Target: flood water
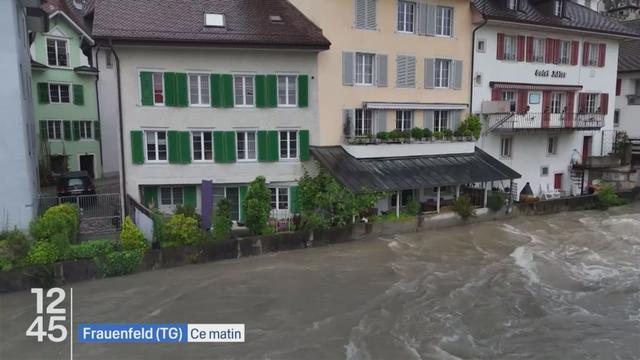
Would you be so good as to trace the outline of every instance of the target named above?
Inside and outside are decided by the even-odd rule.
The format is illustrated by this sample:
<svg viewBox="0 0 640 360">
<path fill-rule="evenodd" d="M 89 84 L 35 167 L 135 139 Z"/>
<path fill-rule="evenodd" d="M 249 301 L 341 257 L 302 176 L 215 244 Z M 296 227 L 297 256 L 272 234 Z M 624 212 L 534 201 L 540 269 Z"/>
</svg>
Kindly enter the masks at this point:
<svg viewBox="0 0 640 360">
<path fill-rule="evenodd" d="M 76 344 L 74 359 L 459 359 L 640 359 L 640 206 L 633 205 L 602 212 L 590 211 L 531 217 L 369 240 L 327 247 L 145 273 L 124 277 L 74 284 L 75 323 L 119 322 L 124 323 L 246 323 L 246 344 L 134 345 Z M 41 345 L 23 335 L 33 316 L 33 298 L 25 292 L 0 296 L 1 336 L 0 359 L 51 359 L 68 357 L 68 345 Z"/>
</svg>

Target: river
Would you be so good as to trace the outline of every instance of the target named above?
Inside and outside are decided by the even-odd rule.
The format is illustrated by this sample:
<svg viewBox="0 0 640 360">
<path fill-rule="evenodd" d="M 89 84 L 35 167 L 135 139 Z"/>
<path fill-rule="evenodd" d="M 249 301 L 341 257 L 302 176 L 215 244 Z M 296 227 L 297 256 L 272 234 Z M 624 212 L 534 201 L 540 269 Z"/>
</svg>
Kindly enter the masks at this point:
<svg viewBox="0 0 640 360">
<path fill-rule="evenodd" d="M 242 344 L 139 345 L 75 344 L 74 359 L 394 359 L 640 359 L 640 206 L 636 204 L 603 212 L 589 211 L 530 217 L 368 240 L 327 247 L 136 274 L 131 276 L 74 284 L 74 318 L 77 323 L 117 322 L 124 323 L 246 323 L 246 342 Z M 68 344 L 39 344 L 23 335 L 33 318 L 34 300 L 28 292 L 0 295 L 1 359 L 68 359 Z"/>
</svg>

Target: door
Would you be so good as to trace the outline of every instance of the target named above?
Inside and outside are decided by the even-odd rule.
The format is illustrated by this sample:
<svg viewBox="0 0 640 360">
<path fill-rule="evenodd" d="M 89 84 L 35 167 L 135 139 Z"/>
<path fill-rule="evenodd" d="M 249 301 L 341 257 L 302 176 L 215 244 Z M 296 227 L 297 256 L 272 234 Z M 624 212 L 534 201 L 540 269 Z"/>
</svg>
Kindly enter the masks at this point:
<svg viewBox="0 0 640 360">
<path fill-rule="evenodd" d="M 556 173 L 554 177 L 554 189 L 558 190 L 562 190 L 563 189 L 562 185 L 563 175 L 562 173 Z"/>
<path fill-rule="evenodd" d="M 590 155 L 591 157 L 592 145 L 592 136 L 584 136 L 583 140 L 582 159 L 582 163 L 586 165 L 587 159 Z"/>
<path fill-rule="evenodd" d="M 80 171 L 87 171 L 87 172 L 91 178 L 94 178 L 94 155 L 80 155 L 79 158 Z"/>
<path fill-rule="evenodd" d="M 542 97 L 542 92 L 538 91 L 529 91 L 527 101 L 529 108 L 529 112 L 525 115 L 527 120 L 526 123 L 528 124 L 527 127 L 536 127 L 541 123 L 542 103 L 541 105 Z"/>
</svg>

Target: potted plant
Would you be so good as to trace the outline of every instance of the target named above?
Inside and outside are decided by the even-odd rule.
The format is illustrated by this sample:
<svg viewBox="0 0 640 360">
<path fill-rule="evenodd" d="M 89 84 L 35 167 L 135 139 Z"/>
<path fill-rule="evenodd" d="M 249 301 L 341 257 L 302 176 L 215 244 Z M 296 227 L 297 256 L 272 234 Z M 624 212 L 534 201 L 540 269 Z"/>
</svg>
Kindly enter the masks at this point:
<svg viewBox="0 0 640 360">
<path fill-rule="evenodd" d="M 433 136 L 433 132 L 430 129 L 426 128 L 424 130 L 423 128 L 423 133 L 422 137 L 426 140 L 429 141 L 431 140 Z"/>
<path fill-rule="evenodd" d="M 380 142 L 385 143 L 389 140 L 389 133 L 384 131 L 383 131 L 376 133 L 376 137 Z"/>
<path fill-rule="evenodd" d="M 452 140 L 453 136 L 453 131 L 449 129 L 445 129 L 442 131 L 443 137 L 447 140 Z"/>
<path fill-rule="evenodd" d="M 402 133 L 400 130 L 396 129 L 389 133 L 389 140 L 391 140 L 391 142 L 398 142 L 401 138 L 402 137 Z"/>
<path fill-rule="evenodd" d="M 433 131 L 433 138 L 437 140 L 442 140 L 444 136 L 443 132 L 439 131 L 435 131 L 434 133 Z"/>
<path fill-rule="evenodd" d="M 415 128 L 411 129 L 411 136 L 414 140 L 419 141 L 424 137 L 424 133 L 423 130 L 417 127 L 413 127 Z"/>
</svg>

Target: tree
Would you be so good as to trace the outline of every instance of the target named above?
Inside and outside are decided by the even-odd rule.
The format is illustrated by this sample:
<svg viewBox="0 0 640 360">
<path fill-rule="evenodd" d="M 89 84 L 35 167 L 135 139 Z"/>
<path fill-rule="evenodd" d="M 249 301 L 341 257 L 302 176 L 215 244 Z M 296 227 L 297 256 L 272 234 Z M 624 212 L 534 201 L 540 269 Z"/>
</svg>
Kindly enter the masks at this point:
<svg viewBox="0 0 640 360">
<path fill-rule="evenodd" d="M 230 213 L 230 203 L 226 198 L 222 198 L 216 205 L 216 210 L 213 216 L 213 226 L 214 238 L 219 241 L 224 241 L 229 239 L 231 234 L 232 224 Z"/>
<path fill-rule="evenodd" d="M 266 179 L 262 176 L 258 176 L 254 181 L 249 184 L 245 202 L 243 204 L 243 209 L 246 215 L 246 225 L 253 234 L 262 234 L 265 230 L 267 226 L 271 209 L 271 194 L 269 189 L 266 184 Z"/>
<path fill-rule="evenodd" d="M 473 136 L 477 140 L 479 139 L 481 132 L 482 127 L 482 123 L 480 119 L 477 115 L 470 114 L 459 126 L 454 135 L 457 136 Z"/>
</svg>

